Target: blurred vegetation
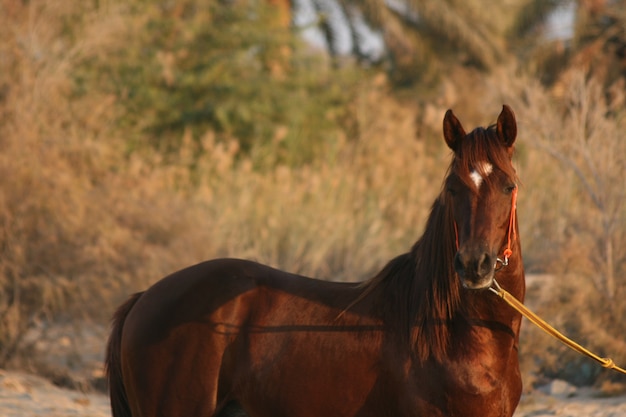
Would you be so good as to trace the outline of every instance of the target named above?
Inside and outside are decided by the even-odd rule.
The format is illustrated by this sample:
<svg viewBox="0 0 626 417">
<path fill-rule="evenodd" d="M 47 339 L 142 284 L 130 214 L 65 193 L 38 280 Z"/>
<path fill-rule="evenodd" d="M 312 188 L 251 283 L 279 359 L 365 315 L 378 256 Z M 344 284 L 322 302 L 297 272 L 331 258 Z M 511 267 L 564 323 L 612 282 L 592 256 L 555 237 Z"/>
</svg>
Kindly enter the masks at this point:
<svg viewBox="0 0 626 417">
<path fill-rule="evenodd" d="M 346 107 L 353 98 L 361 75 L 354 68 L 332 71 L 315 55 L 307 54 L 289 28 L 282 25 L 275 8 L 264 4 L 225 6 L 221 3 L 188 1 L 173 3 L 148 2 L 130 13 L 134 23 L 128 27 L 124 36 L 128 41 L 116 45 L 105 53 L 79 63 L 75 80 L 76 94 L 90 95 L 94 86 L 122 99 L 123 111 L 117 122 L 132 135 L 128 144 L 133 149 L 149 143 L 165 156 L 179 148 L 183 131 L 189 130 L 196 141 L 208 130 L 213 131 L 220 142 L 236 139 L 243 153 L 264 152 L 261 145 L 274 141 L 281 143 L 271 155 L 271 163 L 283 162 L 299 164 L 310 161 L 326 142 L 332 139 L 351 122 Z"/>
<path fill-rule="evenodd" d="M 302 41 L 289 22 L 288 1 L 79 1 L 1 0 L 0 5 L 0 345 L 0 366 L 43 367 L 32 354 L 34 338 L 50 323 L 83 321 L 106 324 L 115 306 L 131 292 L 142 289 L 172 271 L 207 258 L 234 256 L 254 259 L 281 268 L 326 279 L 361 280 L 376 272 L 388 259 L 405 250 L 419 237 L 432 200 L 438 194 L 449 154 L 441 138 L 441 121 L 446 108 L 453 108 L 467 127 L 492 123 L 503 102 L 511 104 L 518 117 L 520 134 L 516 164 L 523 182 L 519 202 L 521 234 L 527 271 L 549 276 L 540 285 L 551 289 L 549 293 L 531 288 L 528 302 L 567 333 L 620 363 L 626 363 L 625 331 L 626 205 L 622 182 L 626 171 L 624 86 L 625 10 L 623 1 L 585 2 L 507 0 L 485 10 L 479 1 L 406 2 L 412 13 L 404 14 L 374 0 L 362 3 L 369 23 L 383 33 L 387 48 L 382 60 L 363 66 L 358 60 L 315 49 Z M 562 376 L 578 383 L 599 383 L 613 376 L 598 371 L 586 372 L 588 363 L 526 326 L 521 349 L 527 385 L 546 376 Z M 577 20 L 570 40 L 541 37 L 550 12 L 566 4 L 574 4 Z"/>
</svg>

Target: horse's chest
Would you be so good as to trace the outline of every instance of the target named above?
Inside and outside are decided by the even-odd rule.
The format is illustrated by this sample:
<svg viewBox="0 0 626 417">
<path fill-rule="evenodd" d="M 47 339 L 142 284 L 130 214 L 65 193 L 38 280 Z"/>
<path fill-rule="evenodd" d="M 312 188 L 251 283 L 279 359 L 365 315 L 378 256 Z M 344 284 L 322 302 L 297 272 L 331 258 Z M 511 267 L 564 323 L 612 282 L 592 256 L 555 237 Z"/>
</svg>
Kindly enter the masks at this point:
<svg viewBox="0 0 626 417">
<path fill-rule="evenodd" d="M 519 400 L 521 393 L 521 380 L 516 350 L 513 347 L 513 339 L 506 336 L 502 337 L 490 331 L 484 330 L 474 334 L 469 344 L 459 345 L 443 366 L 444 382 L 448 408 L 454 408 L 462 404 L 455 412 L 463 412 L 459 415 L 489 415 L 504 416 L 512 414 Z M 463 414 L 473 408 L 481 411 L 477 413 Z"/>
<path fill-rule="evenodd" d="M 446 365 L 445 373 L 446 377 L 446 385 L 451 386 L 463 392 L 473 395 L 483 395 L 488 394 L 501 386 L 505 370 L 502 363 L 502 358 L 498 358 L 491 354 L 469 354 L 450 360 Z"/>
<path fill-rule="evenodd" d="M 459 343 L 452 351 L 445 364 L 446 373 L 449 384 L 453 385 L 471 395 L 485 395 L 502 388 L 502 385 L 507 383 L 511 377 L 518 377 L 519 373 L 516 353 L 513 347 L 513 340 L 507 336 L 501 338 L 488 329 L 476 330 L 463 343 Z"/>
</svg>

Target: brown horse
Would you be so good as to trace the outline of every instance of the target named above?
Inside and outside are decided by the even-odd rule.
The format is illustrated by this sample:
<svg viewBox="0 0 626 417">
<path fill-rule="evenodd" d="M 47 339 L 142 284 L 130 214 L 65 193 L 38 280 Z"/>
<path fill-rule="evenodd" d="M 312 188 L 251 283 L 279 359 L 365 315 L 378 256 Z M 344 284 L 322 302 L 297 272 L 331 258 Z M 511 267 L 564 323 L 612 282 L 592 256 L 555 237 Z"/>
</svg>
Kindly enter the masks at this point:
<svg viewBox="0 0 626 417">
<path fill-rule="evenodd" d="M 512 416 L 522 392 L 517 349 L 521 317 L 487 290 L 496 276 L 500 285 L 521 300 L 526 289 L 515 215 L 516 176 L 511 160 L 517 129 L 513 112 L 505 105 L 495 125 L 467 133 L 451 111 L 446 112 L 443 125 L 444 139 L 454 154 L 441 194 L 434 203 L 424 233 L 410 251 L 391 260 L 374 278 L 359 284 L 329 282 L 295 275 L 245 260 L 218 259 L 191 266 L 163 279 L 144 292 L 133 296 L 117 310 L 107 349 L 106 366 L 114 417 L 193 416 L 315 417 L 348 416 Z"/>
</svg>

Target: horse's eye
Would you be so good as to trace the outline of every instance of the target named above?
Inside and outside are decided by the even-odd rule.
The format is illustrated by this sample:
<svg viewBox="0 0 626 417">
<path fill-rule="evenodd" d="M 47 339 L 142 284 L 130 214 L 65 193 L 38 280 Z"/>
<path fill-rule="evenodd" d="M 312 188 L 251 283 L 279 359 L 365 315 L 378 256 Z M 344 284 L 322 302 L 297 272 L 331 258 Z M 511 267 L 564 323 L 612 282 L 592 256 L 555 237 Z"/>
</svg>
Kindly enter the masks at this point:
<svg viewBox="0 0 626 417">
<path fill-rule="evenodd" d="M 449 186 L 449 187 L 446 188 L 446 190 L 452 197 L 456 196 L 458 192 L 457 189 Z"/>
<path fill-rule="evenodd" d="M 514 184 L 510 184 L 506 186 L 505 185 L 504 191 L 506 194 L 510 194 L 518 187 Z"/>
</svg>

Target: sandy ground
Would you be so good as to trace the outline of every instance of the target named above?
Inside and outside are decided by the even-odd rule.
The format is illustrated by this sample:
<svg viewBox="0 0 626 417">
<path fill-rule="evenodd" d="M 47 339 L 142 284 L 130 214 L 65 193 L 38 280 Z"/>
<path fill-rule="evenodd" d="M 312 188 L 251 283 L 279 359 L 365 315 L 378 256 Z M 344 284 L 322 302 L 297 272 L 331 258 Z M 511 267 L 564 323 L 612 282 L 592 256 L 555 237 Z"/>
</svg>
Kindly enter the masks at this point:
<svg viewBox="0 0 626 417">
<path fill-rule="evenodd" d="M 89 394 L 57 387 L 42 377 L 22 373 L 7 371 L 0 371 L 0 416 L 5 417 L 67 417 L 71 416 L 88 417 L 110 417 L 111 415 L 107 397 L 102 394 L 93 393 Z"/>
<path fill-rule="evenodd" d="M 84 393 L 77 391 L 59 388 L 41 377 L 18 372 L 0 370 L 0 417 L 111 417 L 107 396 L 100 393 Z M 549 416 L 572 417 L 626 417 L 626 397 L 595 398 L 592 391 L 578 390 L 565 396 L 544 394 L 538 391 L 523 398 L 514 417 L 540 417 Z"/>
<path fill-rule="evenodd" d="M 572 417 L 621 417 L 626 416 L 626 397 L 596 398 L 593 393 L 585 393 L 568 398 L 548 395 L 533 391 L 532 395 L 524 396 L 515 414 L 515 417 L 545 417 L 549 416 Z"/>
</svg>

